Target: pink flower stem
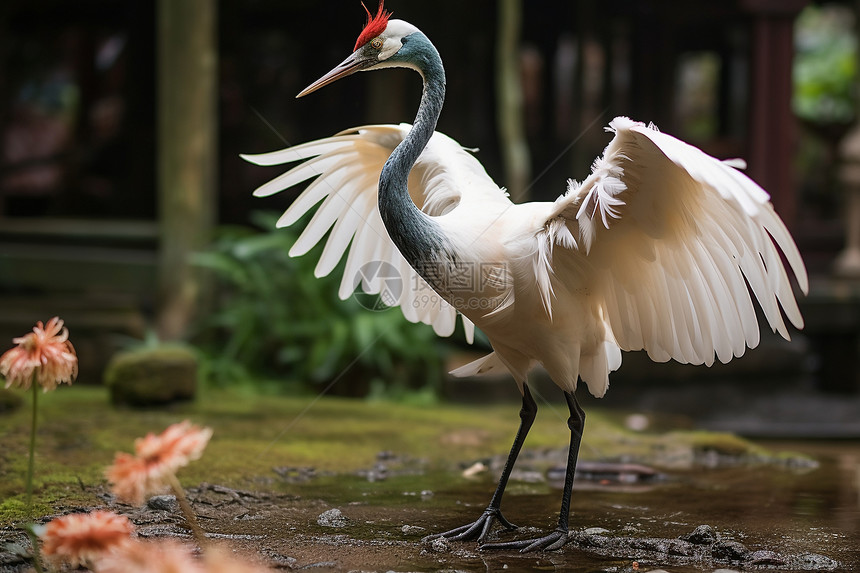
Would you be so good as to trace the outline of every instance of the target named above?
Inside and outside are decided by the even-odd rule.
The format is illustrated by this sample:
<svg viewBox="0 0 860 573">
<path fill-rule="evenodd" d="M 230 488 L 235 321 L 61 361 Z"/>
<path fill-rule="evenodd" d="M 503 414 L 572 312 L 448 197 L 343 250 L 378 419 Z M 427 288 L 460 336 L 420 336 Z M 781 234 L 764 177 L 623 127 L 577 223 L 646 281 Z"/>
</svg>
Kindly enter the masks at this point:
<svg viewBox="0 0 860 573">
<path fill-rule="evenodd" d="M 205 546 L 207 542 L 205 535 L 197 520 L 193 510 L 188 501 L 183 488 L 174 474 L 170 473 L 167 478 L 169 484 L 175 495 L 186 522 L 191 530 L 194 537 L 201 548 Z"/>
<path fill-rule="evenodd" d="M 26 503 L 30 518 L 33 519 L 33 506 L 32 501 L 35 451 L 37 419 L 38 386 L 36 383 L 36 376 L 34 370 L 33 379 L 31 384 L 32 392 L 32 414 L 28 469 L 26 483 Z"/>
</svg>

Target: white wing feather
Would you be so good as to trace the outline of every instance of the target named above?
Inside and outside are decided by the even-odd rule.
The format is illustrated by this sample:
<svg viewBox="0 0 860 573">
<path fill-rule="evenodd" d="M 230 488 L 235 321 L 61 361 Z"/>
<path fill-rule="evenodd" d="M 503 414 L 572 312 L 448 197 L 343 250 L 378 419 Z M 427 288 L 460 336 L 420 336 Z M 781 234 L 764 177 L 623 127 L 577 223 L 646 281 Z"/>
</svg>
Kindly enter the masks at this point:
<svg viewBox="0 0 860 573">
<path fill-rule="evenodd" d="M 608 388 L 608 374 L 620 366 L 622 350 L 645 349 L 653 360 L 712 365 L 715 359 L 725 362 L 758 344 L 759 332 L 753 299 L 757 300 L 772 330 L 790 338 L 782 313 L 799 329 L 803 324 L 782 255 L 805 293 L 809 281 L 800 254 L 764 190 L 738 170 L 739 160 L 720 161 L 654 128 L 620 117 L 609 123 L 615 135 L 583 184 L 570 181 L 568 192 L 553 203 L 511 204 L 474 157 L 447 136 L 435 132 L 409 176 L 408 189 L 417 206 L 438 220 L 469 262 L 500 262 L 514 280 L 499 308 L 488 312 L 463 309 L 487 331 L 496 352 L 454 371 L 458 375 L 473 375 L 506 368 L 521 382 L 534 361 L 542 362 L 558 385 L 572 392 L 580 376 L 597 397 Z M 291 225 L 317 206 L 313 217 L 289 253 L 304 254 L 329 234 L 315 273 L 324 277 L 348 254 L 338 295 L 346 299 L 359 284 L 366 293 L 383 293 L 386 276 L 362 272 L 370 262 L 390 263 L 403 283 L 403 293 L 385 303 L 399 306 L 408 321 L 429 323 L 440 336 L 453 333 L 457 313 L 412 270 L 388 236 L 377 208 L 377 183 L 384 162 L 409 131 L 410 125 L 364 127 L 273 153 L 243 157 L 262 166 L 303 161 L 254 192 L 262 197 L 315 178 L 282 216 L 278 225 Z M 471 342 L 474 325 L 464 316 L 467 336 Z"/>
<path fill-rule="evenodd" d="M 314 179 L 279 219 L 278 226 L 291 226 L 318 204 L 314 215 L 289 252 L 292 257 L 306 253 L 330 233 L 315 270 L 316 277 L 327 276 L 347 253 L 347 257 L 339 292 L 341 300 L 350 297 L 359 285 L 365 293 L 395 295 L 395 299 L 382 300 L 390 306 L 399 306 L 407 320 L 431 325 L 439 336 L 450 336 L 455 328 L 457 311 L 439 297 L 409 265 L 388 236 L 377 207 L 377 188 L 379 175 L 392 150 L 403 140 L 411 126 L 403 124 L 366 126 L 346 131 L 331 137 L 264 154 L 241 156 L 257 165 L 277 165 L 301 161 L 298 165 L 263 185 L 253 193 L 257 196 L 268 196 L 309 180 Z M 410 174 L 408 186 L 413 200 L 424 212 L 434 216 L 445 214 L 458 204 L 465 182 L 479 181 L 485 186 L 497 189 L 478 162 L 455 141 L 437 132 L 433 136 Z M 378 268 L 365 266 L 375 262 L 384 262 L 395 268 L 403 288 L 400 294 L 386 288 L 386 277 L 372 271 Z M 473 342 L 474 324 L 463 315 L 462 319 L 468 342 Z"/>
<path fill-rule="evenodd" d="M 580 185 L 572 182 L 569 191 L 554 203 L 545 227 L 549 232 L 561 219 L 578 240 L 575 248 L 559 248 L 558 233 L 552 233 L 548 239 L 554 247 L 551 269 L 554 292 L 566 285 L 587 286 L 612 337 L 623 350 L 645 349 L 653 360 L 712 365 L 715 355 L 722 363 L 759 344 L 759 331 L 750 290 L 758 301 L 771 328 L 789 339 L 782 313 L 798 328 L 804 326 L 780 252 L 784 255 L 804 294 L 808 289 L 807 272 L 796 246 L 771 204 L 767 192 L 735 168 L 737 161 L 721 162 L 698 149 L 643 124 L 617 117 L 609 126 L 616 135 L 594 167 L 591 176 Z M 560 293 L 546 293 L 546 298 L 561 299 Z M 582 268 L 591 269 L 585 277 Z"/>
</svg>

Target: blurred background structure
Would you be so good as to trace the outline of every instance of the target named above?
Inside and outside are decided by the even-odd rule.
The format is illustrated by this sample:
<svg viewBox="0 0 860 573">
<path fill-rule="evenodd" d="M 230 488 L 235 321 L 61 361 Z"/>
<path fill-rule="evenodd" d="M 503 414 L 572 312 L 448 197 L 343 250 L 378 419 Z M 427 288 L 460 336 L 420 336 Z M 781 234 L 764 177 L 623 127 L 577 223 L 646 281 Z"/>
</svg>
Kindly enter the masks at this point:
<svg viewBox="0 0 860 573">
<path fill-rule="evenodd" d="M 327 287 L 309 280 L 310 266 L 284 260 L 285 235 L 247 230 L 253 221 L 272 220 L 254 211 L 284 209 L 283 198 L 254 199 L 250 192 L 274 173 L 242 162 L 239 152 L 261 152 L 329 135 L 353 125 L 411 121 L 422 84 L 411 72 L 364 74 L 296 102 L 293 96 L 337 62 L 350 47 L 334 40 L 358 35 L 365 15 L 357 0 L 6 0 L 0 7 L 0 341 L 24 331 L 36 320 L 60 314 L 75 331 L 84 379 L 97 380 L 120 335 L 141 339 L 151 329 L 163 340 L 205 340 L 235 359 L 256 339 L 245 360 L 270 361 L 271 375 L 295 376 L 300 363 L 314 362 L 312 376 L 331 379 L 340 368 L 333 355 L 358 357 L 375 331 L 363 322 L 367 311 L 347 310 L 348 322 L 315 320 L 313 312 L 347 303 L 316 301 Z M 718 157 L 743 157 L 795 236 L 814 279 L 812 295 L 801 302 L 809 326 L 790 348 L 764 337 L 763 348 L 719 373 L 857 396 L 860 386 L 859 264 L 852 262 L 851 239 L 860 248 L 860 182 L 860 142 L 850 145 L 856 115 L 857 3 L 796 0 L 743 0 L 679 3 L 667 0 L 491 1 L 390 2 L 388 9 L 421 27 L 438 47 L 447 68 L 448 97 L 438 128 L 477 152 L 492 177 L 516 197 L 551 200 L 564 191 L 567 177 L 582 178 L 609 139 L 602 129 L 615 114 L 650 122 Z M 404 354 L 425 374 L 437 348 L 429 335 L 411 333 L 406 345 L 392 339 L 379 360 L 391 374 Z M 628 355 L 615 380 L 658 374 L 668 379 L 710 374 L 669 366 L 649 366 Z M 296 348 L 314 336 L 322 341 L 309 351 Z M 261 324 L 282 333 L 269 341 Z"/>
</svg>

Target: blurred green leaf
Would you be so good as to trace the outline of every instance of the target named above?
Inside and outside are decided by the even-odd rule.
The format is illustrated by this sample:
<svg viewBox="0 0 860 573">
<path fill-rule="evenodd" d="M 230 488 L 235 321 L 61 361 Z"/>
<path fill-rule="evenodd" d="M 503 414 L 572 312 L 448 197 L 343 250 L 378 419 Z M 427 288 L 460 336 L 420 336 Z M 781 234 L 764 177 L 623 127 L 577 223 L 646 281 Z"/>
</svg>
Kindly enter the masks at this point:
<svg viewBox="0 0 860 573">
<path fill-rule="evenodd" d="M 849 7 L 838 5 L 817 5 L 813 4 L 804 9 L 796 23 L 795 43 L 793 107 L 797 115 L 805 120 L 823 124 L 834 123 L 850 123 L 856 117 L 857 41 L 853 11 Z"/>
<path fill-rule="evenodd" d="M 303 257 L 291 258 L 287 254 L 307 220 L 301 221 L 291 228 L 276 229 L 277 213 L 255 212 L 250 219 L 257 228 L 227 227 L 220 229 L 210 249 L 195 256 L 194 263 L 211 271 L 216 283 L 215 309 L 198 327 L 198 338 L 209 359 L 204 369 L 215 384 L 233 384 L 249 378 L 263 379 L 280 378 L 299 382 L 310 387 L 324 386 L 342 375 L 344 379 L 359 380 L 377 396 L 385 388 L 398 395 L 406 391 L 436 391 L 441 381 L 444 346 L 427 325 L 409 323 L 398 309 L 369 311 L 352 298 L 342 301 L 337 296 L 344 260 L 328 277 L 314 278 L 313 270 L 322 250 L 322 244 Z M 353 393 L 351 388 L 337 384 L 334 389 L 347 394 Z"/>
</svg>

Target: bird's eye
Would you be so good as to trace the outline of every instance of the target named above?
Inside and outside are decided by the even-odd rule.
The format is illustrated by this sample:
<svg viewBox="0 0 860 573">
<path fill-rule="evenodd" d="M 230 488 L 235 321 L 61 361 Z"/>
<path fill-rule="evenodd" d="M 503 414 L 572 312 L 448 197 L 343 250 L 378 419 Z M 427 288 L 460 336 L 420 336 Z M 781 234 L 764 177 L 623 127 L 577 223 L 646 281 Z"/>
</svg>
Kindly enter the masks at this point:
<svg viewBox="0 0 860 573">
<path fill-rule="evenodd" d="M 374 38 L 371 42 L 371 45 L 373 48 L 378 50 L 382 48 L 383 44 L 383 40 L 381 38 L 377 37 L 378 38 Z"/>
</svg>

